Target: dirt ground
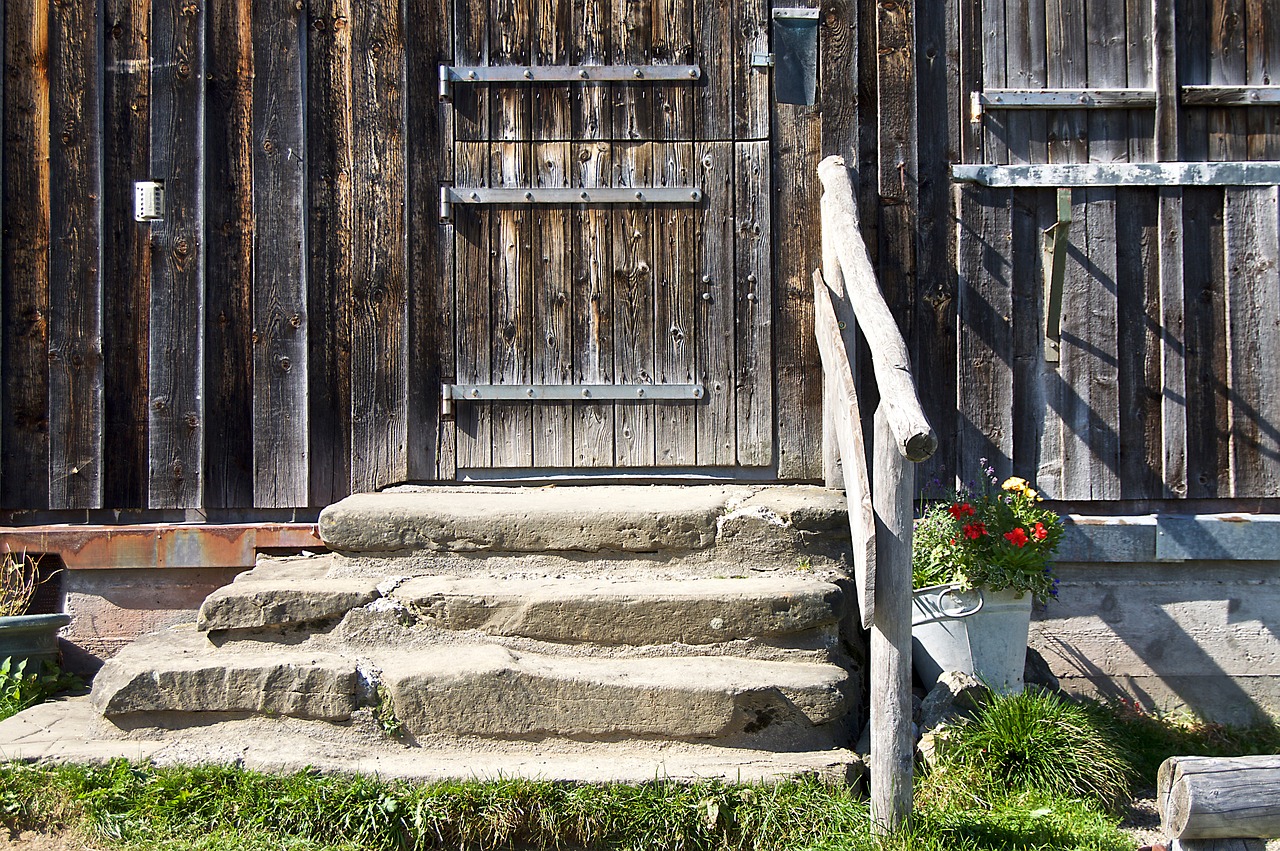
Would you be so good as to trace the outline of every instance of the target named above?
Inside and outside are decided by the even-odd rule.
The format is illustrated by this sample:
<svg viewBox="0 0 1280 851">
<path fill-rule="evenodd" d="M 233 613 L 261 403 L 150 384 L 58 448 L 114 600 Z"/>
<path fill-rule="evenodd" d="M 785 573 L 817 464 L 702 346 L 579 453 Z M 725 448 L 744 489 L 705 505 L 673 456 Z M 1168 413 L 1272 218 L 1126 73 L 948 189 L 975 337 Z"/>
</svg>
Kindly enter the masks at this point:
<svg viewBox="0 0 1280 851">
<path fill-rule="evenodd" d="M 0 830 L 0 851 L 8 851 L 12 849 L 21 849 L 25 851 L 93 851 L 92 847 L 63 835 L 53 834 L 45 834 L 32 831 L 25 831 L 17 835 L 12 835 Z"/>
</svg>

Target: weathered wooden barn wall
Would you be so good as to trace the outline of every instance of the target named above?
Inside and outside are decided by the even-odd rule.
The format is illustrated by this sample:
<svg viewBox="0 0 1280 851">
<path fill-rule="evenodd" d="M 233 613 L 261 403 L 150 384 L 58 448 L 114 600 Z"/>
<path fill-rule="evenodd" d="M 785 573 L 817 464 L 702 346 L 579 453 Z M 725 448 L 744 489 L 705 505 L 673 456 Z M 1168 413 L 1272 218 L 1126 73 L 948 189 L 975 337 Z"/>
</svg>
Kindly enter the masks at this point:
<svg viewBox="0 0 1280 851">
<path fill-rule="evenodd" d="M 439 391 L 464 349 L 485 344 L 459 332 L 453 280 L 456 228 L 438 224 L 438 187 L 455 179 L 453 110 L 436 103 L 438 65 L 473 53 L 496 65 L 504 55 L 500 26 L 475 45 L 453 44 L 448 21 L 466 25 L 482 7 L 504 20 L 519 10 L 560 62 L 554 25 L 567 21 L 573 48 L 605 50 L 637 21 L 689 20 L 689 54 L 709 68 L 757 43 L 768 24 L 767 0 L 358 0 L 8 0 L 3 9 L 3 241 L 0 245 L 0 507 L 11 510 L 114 508 L 259 508 L 324 505 L 350 492 L 407 480 L 452 479 L 459 464 L 457 422 L 440 416 Z M 864 227 L 889 300 L 911 343 L 923 400 L 943 444 L 922 478 L 974 478 L 979 457 L 1038 480 L 1047 494 L 1072 501 L 1275 498 L 1280 487 L 1280 417 L 1269 380 L 1280 344 L 1276 188 L 1092 188 L 1075 191 L 1060 364 L 1045 363 L 1041 348 L 1041 232 L 1054 221 L 1054 190 L 959 187 L 950 180 L 951 163 L 1280 159 L 1280 108 L 1184 106 L 1177 87 L 1197 83 L 1269 84 L 1280 59 L 1280 16 L 1271 0 L 955 0 L 917 4 L 880 0 L 829 0 L 821 4 L 821 76 L 816 106 L 769 106 L 771 207 L 734 213 L 772 226 L 771 313 L 735 325 L 736 354 L 771 343 L 770 360 L 736 364 L 736 396 L 768 391 L 774 416 L 737 426 L 734 461 L 715 444 L 692 453 L 724 471 L 752 467 L 782 481 L 822 478 L 820 390 L 808 276 L 819 260 L 815 163 L 836 152 L 858 166 Z M 980 123 L 969 121 L 969 94 L 985 87 L 1157 87 L 1162 109 L 987 112 Z M 132 180 L 165 176 L 169 212 L 163 224 L 132 221 Z M 577 42 L 592 18 L 608 21 L 604 46 Z M 763 120 L 751 98 L 732 101 L 736 124 Z M 741 454 L 765 435 L 771 444 L 766 458 Z"/>
</svg>

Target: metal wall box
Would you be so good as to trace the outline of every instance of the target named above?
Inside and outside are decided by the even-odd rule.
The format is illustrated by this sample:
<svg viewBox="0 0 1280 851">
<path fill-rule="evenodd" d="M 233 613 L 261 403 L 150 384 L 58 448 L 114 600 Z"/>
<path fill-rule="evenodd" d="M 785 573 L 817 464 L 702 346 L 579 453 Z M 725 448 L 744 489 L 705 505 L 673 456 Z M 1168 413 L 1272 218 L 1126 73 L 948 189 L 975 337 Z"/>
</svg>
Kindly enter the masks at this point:
<svg viewBox="0 0 1280 851">
<path fill-rule="evenodd" d="M 453 85 L 460 84 L 497 83 L 502 84 L 531 83 L 611 82 L 652 83 L 695 82 L 701 78 L 700 65 L 590 65 L 574 66 L 566 65 L 544 66 L 441 66 L 439 70 L 440 81 L 439 96 L 441 101 L 451 101 Z"/>
<path fill-rule="evenodd" d="M 775 8 L 772 13 L 774 84 L 775 99 L 780 103 L 804 105 L 816 104 L 818 53 L 819 10 L 815 8 Z"/>
</svg>

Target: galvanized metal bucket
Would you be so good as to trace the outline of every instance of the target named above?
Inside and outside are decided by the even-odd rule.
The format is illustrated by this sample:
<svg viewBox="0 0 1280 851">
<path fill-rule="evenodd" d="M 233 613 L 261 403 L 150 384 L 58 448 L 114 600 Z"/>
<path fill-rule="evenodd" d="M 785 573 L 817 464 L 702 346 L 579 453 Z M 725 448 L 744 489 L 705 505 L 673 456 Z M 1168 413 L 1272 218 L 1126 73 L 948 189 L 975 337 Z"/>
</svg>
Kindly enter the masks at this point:
<svg viewBox="0 0 1280 851">
<path fill-rule="evenodd" d="M 38 663 L 44 661 L 55 663 L 59 660 L 58 631 L 72 621 L 68 614 L 38 614 L 0 617 L 0 659 L 10 658 L 15 666 L 24 659 L 29 660 L 29 670 L 39 669 Z"/>
<path fill-rule="evenodd" d="M 1013 591 L 962 590 L 956 585 L 941 585 L 917 589 L 913 593 L 912 631 L 913 643 L 913 663 L 925 688 L 932 688 L 943 671 L 961 671 L 975 675 L 995 691 L 1008 694 L 1022 692 L 1032 598 L 1030 594 L 1018 595 Z"/>
</svg>

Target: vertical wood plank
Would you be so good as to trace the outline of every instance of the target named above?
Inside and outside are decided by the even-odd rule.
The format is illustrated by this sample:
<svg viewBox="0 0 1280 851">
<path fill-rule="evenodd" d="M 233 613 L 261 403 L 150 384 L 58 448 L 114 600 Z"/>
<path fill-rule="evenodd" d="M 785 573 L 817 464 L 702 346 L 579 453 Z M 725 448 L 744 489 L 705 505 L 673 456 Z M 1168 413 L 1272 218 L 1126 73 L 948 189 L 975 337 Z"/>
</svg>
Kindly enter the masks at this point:
<svg viewBox="0 0 1280 851">
<path fill-rule="evenodd" d="M 654 383 L 655 367 L 653 240 L 653 210 L 643 206 L 620 206 L 612 213 L 612 271 L 615 343 L 615 383 L 633 385 Z M 617 466 L 651 466 L 654 462 L 654 415 L 652 402 L 620 402 L 615 405 L 615 451 Z M 614 187 L 641 187 L 653 185 L 652 143 L 615 143 L 612 149 Z"/>
<path fill-rule="evenodd" d="M 552 66 L 568 64 L 572 0 L 535 0 L 533 11 L 533 65 Z M 532 138 L 538 141 L 567 140 L 572 138 L 571 123 L 571 93 L 569 84 L 540 84 L 532 86 Z"/>
<path fill-rule="evenodd" d="M 1164 497 L 1162 475 L 1163 466 L 1160 287 L 1159 195 L 1152 189 L 1122 189 L 1117 192 L 1117 209 L 1124 213 L 1117 216 L 1115 236 L 1117 268 L 1118 336 L 1117 342 L 1120 413 L 1119 452 L 1121 499 L 1159 499 Z"/>
<path fill-rule="evenodd" d="M 1011 214 L 1012 238 L 1012 311 L 1011 315 L 1013 356 L 1012 467 L 1013 474 L 1037 483 L 1043 434 L 1054 412 L 1047 411 L 1044 389 L 1044 290 L 1041 257 L 1043 238 L 1039 220 L 1041 203 L 1048 207 L 1049 191 L 1026 190 L 1013 193 Z"/>
<path fill-rule="evenodd" d="M 456 374 L 459 383 L 489 383 L 491 379 L 490 322 L 490 261 L 491 217 L 487 208 L 477 205 L 459 205 L 455 210 L 455 278 L 457 313 L 456 352 Z M 488 467 L 492 460 L 492 410 L 487 404 L 465 403 L 456 407 L 457 464 L 459 468 Z M 488 186 L 488 143 L 458 142 L 455 146 L 455 176 L 459 186 Z"/>
<path fill-rule="evenodd" d="M 774 278 L 771 260 L 772 238 L 772 175 L 769 142 L 746 142 L 734 144 L 734 267 L 733 296 L 735 308 L 735 398 L 738 465 L 747 466 L 768 466 L 774 463 L 775 431 L 773 329 Z"/>
<path fill-rule="evenodd" d="M 737 455 L 734 381 L 736 278 L 734 264 L 734 145 L 730 142 L 699 142 L 694 152 L 694 165 L 704 196 L 696 221 L 697 254 L 694 263 L 697 292 L 695 329 L 696 362 L 695 377 L 704 386 L 706 395 L 697 409 L 697 441 L 696 464 L 701 465 L 734 465 Z"/>
<path fill-rule="evenodd" d="M 652 55 L 650 49 L 654 39 L 654 9 L 648 0 L 612 0 L 612 27 L 610 37 L 611 64 L 643 65 L 649 63 Z M 613 86 L 612 138 L 617 140 L 653 139 L 655 122 L 652 85 L 618 83 Z"/>
<path fill-rule="evenodd" d="M 571 251 L 572 263 L 573 381 L 582 384 L 613 384 L 614 310 L 612 292 L 612 249 L 610 212 L 585 205 L 577 208 L 574 213 Z M 613 402 L 590 403 L 577 401 L 574 406 L 573 446 L 575 467 L 613 467 L 615 424 Z M 600 141 L 573 144 L 574 187 L 587 189 L 609 186 L 611 174 L 611 146 Z"/>
<path fill-rule="evenodd" d="M 981 20 L 982 78 L 983 88 L 1006 87 L 1008 83 L 1006 63 L 1010 49 L 1006 45 L 1006 36 L 1016 43 L 1020 27 L 1025 27 L 1025 21 L 1019 13 L 1021 8 L 1016 2 L 1008 4 L 988 1 L 982 3 Z M 985 161 L 992 163 L 1006 163 L 1010 162 L 1009 141 L 1009 122 L 1016 117 L 1017 111 L 992 110 L 984 113 L 982 119 L 984 139 Z M 1010 7 L 1011 16 L 1010 27 L 1006 31 L 1006 4 Z M 883 103 L 881 98 L 882 108 L 893 108 Z"/>
<path fill-rule="evenodd" d="M 1083 87 L 1087 82 L 1087 70 L 1082 58 L 1087 56 L 1086 39 L 1086 20 L 1084 0 L 1045 0 L 1047 82 L 1050 87 Z M 1049 162 L 1086 162 L 1088 155 L 1088 134 L 1087 117 L 1082 110 L 1060 110 L 1049 119 L 1048 136 Z"/>
<path fill-rule="evenodd" d="M 735 118 L 733 108 L 734 82 L 737 71 L 737 58 L 734 35 L 740 13 L 737 3 L 732 0 L 692 0 L 693 55 L 690 61 L 700 65 L 701 77 L 691 90 L 693 104 L 691 125 L 698 139 L 703 141 L 732 139 Z"/>
<path fill-rule="evenodd" d="M 49 372 L 48 357 L 50 201 L 49 147 L 48 0 L 21 0 L 4 4 L 4 62 L 3 261 L 0 301 L 4 307 L 4 326 L 0 334 L 3 369 L 3 398 L 0 402 L 0 448 L 2 452 L 0 504 L 16 508 L 46 508 L 49 504 Z"/>
<path fill-rule="evenodd" d="M 438 76 L 438 66 L 452 61 L 451 13 L 453 0 L 407 0 L 406 13 L 410 33 L 406 42 L 406 114 L 409 257 L 409 354 L 408 475 L 411 480 L 451 480 L 456 477 L 455 420 L 441 417 L 441 385 L 454 380 L 453 225 L 439 221 L 436 199 L 440 186 L 453 181 L 452 120 L 454 111 L 438 104 L 432 85 Z"/>
<path fill-rule="evenodd" d="M 820 192 L 812 174 L 821 152 L 821 115 L 817 107 L 776 104 L 774 108 L 773 140 L 775 185 L 773 246 L 776 275 L 773 295 L 776 349 L 775 358 L 775 407 L 777 411 L 777 459 L 779 480 L 819 480 L 823 476 L 821 445 L 822 430 L 820 365 L 813 335 L 813 308 L 810 275 L 820 262 L 820 237 L 814 223 Z"/>
<path fill-rule="evenodd" d="M 1135 88 L 1156 88 L 1155 28 L 1155 8 L 1157 4 L 1149 0 L 1126 0 L 1127 80 L 1128 86 Z M 1156 113 L 1149 109 L 1128 111 L 1127 118 L 1129 136 L 1128 159 L 1132 162 L 1146 162 L 1156 160 L 1155 136 L 1156 130 Z"/>
<path fill-rule="evenodd" d="M 918 391 L 924 411 L 936 430 L 941 450 L 917 467 L 916 476 L 919 483 L 954 482 L 954 448 L 956 391 L 955 234 L 951 187 L 948 165 L 954 158 L 954 124 L 961 119 L 954 104 L 949 101 L 947 57 L 948 39 L 945 4 L 916 5 L 916 63 L 918 114 L 931 116 L 924 131 L 918 134 L 918 200 L 916 238 L 916 298 L 910 342 Z M 827 147 L 824 130 L 824 154 L 835 153 Z"/>
<path fill-rule="evenodd" d="M 246 0 L 214 0 L 208 4 L 208 77 L 205 94 L 208 112 L 221 118 L 206 125 L 205 148 L 208 194 L 206 212 L 206 391 L 205 400 L 207 428 L 205 502 L 216 507 L 254 506 L 255 462 L 255 435 L 253 361 L 255 231 L 260 225 L 255 214 L 254 171 L 254 25 L 252 4 Z"/>
<path fill-rule="evenodd" d="M 771 107 L 770 74 L 767 69 L 751 67 L 751 54 L 769 53 L 769 0 L 738 0 L 734 3 L 739 31 L 734 62 L 734 109 L 735 121 L 733 139 L 742 141 L 768 139 L 771 125 Z"/>
<path fill-rule="evenodd" d="M 205 429 L 203 350 L 199 344 L 204 326 L 204 191 L 201 156 L 201 116 L 204 106 L 204 8 L 177 0 L 155 0 L 152 7 L 152 60 L 151 137 L 152 175 L 165 180 L 166 212 L 164 221 L 152 224 L 152 272 L 150 330 L 149 506 L 155 508 L 182 508 L 203 506 Z"/>
<path fill-rule="evenodd" d="M 149 176 L 150 0 L 105 0 L 103 7 L 104 32 L 103 51 L 103 253 L 104 445 L 103 449 L 104 505 L 138 509 L 147 505 L 148 339 L 150 268 L 148 228 L 134 221 L 133 178 Z"/>
<path fill-rule="evenodd" d="M 570 33 L 570 65 L 609 65 L 611 52 L 612 0 L 574 0 Z M 575 140 L 595 140 L 611 138 L 612 130 L 612 86 L 606 83 L 585 83 L 577 86 L 572 93 L 572 133 Z"/>
<path fill-rule="evenodd" d="M 351 349 L 352 491 L 372 490 L 407 479 L 408 296 L 406 275 L 404 93 L 404 28 L 399 0 L 370 0 L 352 4 L 352 55 L 361 59 L 352 65 L 352 118 L 354 162 L 361 165 L 352 182 L 354 233 L 358 235 L 352 246 L 352 326 Z"/>
<path fill-rule="evenodd" d="M 650 48 L 650 62 L 660 65 L 690 64 L 693 60 L 692 0 L 651 0 L 653 7 L 652 42 Z M 693 139 L 694 88 L 689 82 L 652 86 L 653 139 L 688 140 Z"/>
<path fill-rule="evenodd" d="M 655 364 L 654 382 L 658 384 L 685 384 L 693 382 L 695 367 L 695 272 L 697 261 L 693 213 L 686 205 L 667 205 L 653 208 L 655 269 L 654 292 Z M 696 457 L 695 405 L 691 402 L 655 403 L 655 464 L 662 466 L 683 466 L 692 464 Z M 659 186 L 686 186 L 692 183 L 693 147 L 691 143 L 654 144 L 655 183 Z"/>
<path fill-rule="evenodd" d="M 1251 85 L 1271 85 L 1280 79 L 1280 0 L 1246 0 L 1247 33 L 1246 40 L 1247 82 Z M 1248 110 L 1248 159 L 1274 159 L 1280 156 L 1280 107 L 1254 108 Z"/>
<path fill-rule="evenodd" d="M 310 504 L 325 505 L 349 493 L 351 477 L 351 322 L 354 216 L 354 147 L 352 103 L 350 0 L 329 0 L 313 7 L 308 43 L 307 86 L 308 232 L 313 235 L 308 244 L 308 339 Z"/>
<path fill-rule="evenodd" d="M 256 2 L 253 7 L 253 205 L 255 225 L 253 304 L 253 436 L 254 504 L 263 508 L 307 505 L 309 470 L 307 391 L 307 290 L 303 264 L 306 191 L 306 173 L 304 167 L 305 130 L 303 92 L 303 36 L 300 10 L 290 1 Z"/>
<path fill-rule="evenodd" d="M 456 40 L 454 46 L 454 64 L 467 66 L 490 64 L 490 0 L 453 0 L 453 30 Z M 454 87 L 452 106 L 456 139 L 463 142 L 489 139 L 489 86 L 485 84 L 469 84 Z"/>
<path fill-rule="evenodd" d="M 66 0 L 52 4 L 49 68 L 50 82 L 50 123 L 57 136 L 50 144 L 50 228 L 51 242 L 49 290 L 49 503 L 51 508 L 99 508 L 103 503 L 103 399 L 101 237 L 102 233 L 99 38 L 98 4 L 92 0 Z"/>
<path fill-rule="evenodd" d="M 529 65 L 532 57 L 532 4 L 527 0 L 493 0 L 490 4 L 489 49 L 490 63 L 494 65 Z M 532 118 L 533 93 L 529 84 L 504 84 L 489 86 L 489 138 L 496 140 L 529 140 L 533 135 Z"/>
<path fill-rule="evenodd" d="M 1210 13 L 1208 40 L 1208 82 L 1213 85 L 1243 85 L 1247 82 L 1245 32 L 1245 0 L 1213 0 L 1209 5 Z M 1213 160 L 1238 160 L 1247 157 L 1248 137 L 1247 107 L 1208 107 L 1208 130 L 1209 158 Z"/>
<path fill-rule="evenodd" d="M 492 362 L 491 378 L 495 384 L 519 384 L 531 382 L 532 374 L 533 292 L 531 283 L 533 223 L 532 206 L 495 209 L 492 213 L 492 243 L 490 255 L 491 323 L 485 338 L 490 341 Z M 493 403 L 492 408 L 492 462 L 495 467 L 527 467 L 532 465 L 532 406 L 527 403 Z M 528 186 L 531 178 L 530 146 L 523 142 L 494 142 L 490 149 L 490 178 L 492 186 L 511 188 Z"/>
<path fill-rule="evenodd" d="M 857 4 L 852 0 L 833 0 L 825 5 L 820 36 L 821 42 L 822 153 L 824 157 L 833 155 L 843 157 L 847 163 L 857 163 L 858 134 L 859 130 L 857 15 Z M 935 56 L 937 63 L 935 67 L 940 68 L 946 63 L 941 56 Z"/>
<path fill-rule="evenodd" d="M 1009 318 L 1012 312 L 1010 191 L 957 187 L 960 230 L 957 259 L 959 294 L 958 310 L 960 327 L 958 370 L 957 476 L 964 482 L 979 482 L 984 477 L 979 460 L 985 457 L 1001 478 L 1009 474 L 1013 455 L 1013 410 L 1012 331 Z"/>
<path fill-rule="evenodd" d="M 1230 448 L 1227 390 L 1227 354 L 1225 316 L 1225 263 L 1223 247 L 1223 193 L 1219 188 L 1189 187 L 1184 190 L 1182 267 L 1185 304 L 1185 348 L 1187 443 L 1187 496 L 1191 498 L 1214 498 L 1229 494 Z"/>
<path fill-rule="evenodd" d="M 1280 407 L 1273 379 L 1276 364 L 1280 361 L 1280 255 L 1280 212 L 1276 187 L 1227 190 L 1224 231 L 1226 271 L 1226 309 L 1229 375 L 1231 476 L 1233 497 L 1271 497 L 1280 493 Z"/>
<path fill-rule="evenodd" d="M 531 361 L 533 382 L 541 384 L 571 384 L 573 379 L 572 329 L 574 305 L 571 300 L 570 211 L 565 206 L 543 207 L 534 207 L 532 215 L 533 244 L 531 261 L 532 301 Z M 573 465 L 573 403 L 537 403 L 533 405 L 532 464 L 541 467 L 568 467 Z M 570 184 L 570 142 L 549 142 L 533 144 L 532 184 L 539 188 L 567 188 Z"/>
</svg>

